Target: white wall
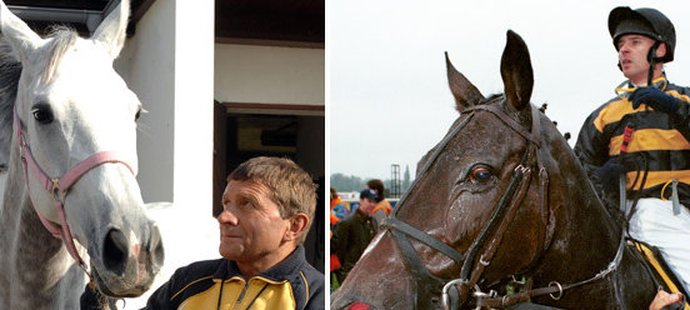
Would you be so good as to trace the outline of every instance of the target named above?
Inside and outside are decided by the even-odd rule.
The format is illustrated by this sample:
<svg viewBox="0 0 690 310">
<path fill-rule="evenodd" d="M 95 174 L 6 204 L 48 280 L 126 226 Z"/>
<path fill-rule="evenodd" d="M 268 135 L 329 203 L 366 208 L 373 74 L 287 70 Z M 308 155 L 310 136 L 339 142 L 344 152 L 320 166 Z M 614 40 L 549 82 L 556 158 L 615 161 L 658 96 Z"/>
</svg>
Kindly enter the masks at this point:
<svg viewBox="0 0 690 310">
<path fill-rule="evenodd" d="M 144 108 L 148 113 L 142 114 L 138 124 L 139 181 L 145 201 L 173 201 L 174 132 L 175 80 L 175 34 L 174 1 L 156 1 L 137 24 L 135 35 L 128 39 L 121 55 L 116 64 L 117 69 L 121 72 L 131 89 L 139 96 Z"/>
<path fill-rule="evenodd" d="M 195 1 L 176 0 L 175 14 L 176 18 L 175 65 L 176 69 L 175 90 L 175 143 L 174 184 L 175 202 L 192 214 L 210 218 L 212 210 L 213 124 L 214 28 L 214 0 Z"/>
<path fill-rule="evenodd" d="M 138 143 L 140 172 L 138 177 L 145 201 L 173 201 L 180 207 L 203 208 L 201 212 L 208 216 L 211 211 L 213 95 L 213 1 L 156 1 L 137 25 L 135 35 L 127 40 L 126 45 L 116 65 L 127 81 L 131 89 L 137 94 L 148 112 L 140 118 L 139 125 Z"/>
<path fill-rule="evenodd" d="M 173 201 L 174 208 L 148 210 L 149 214 L 159 225 L 163 239 L 166 260 L 151 289 L 141 297 L 127 300 L 125 309 L 138 309 L 144 306 L 149 295 L 169 278 L 176 269 L 194 261 L 219 257 L 218 250 L 218 226 L 212 216 L 213 88 L 214 30 L 214 2 L 210 0 L 189 1 L 185 0 L 157 0 L 138 23 L 135 36 L 128 39 L 124 50 L 116 65 L 132 90 L 137 93 L 148 113 L 140 117 L 138 139 L 139 163 L 139 181 L 145 201 Z"/>
<path fill-rule="evenodd" d="M 324 105 L 324 49 L 318 49 L 259 46 L 228 44 L 215 44 L 215 87 L 214 98 L 221 102 L 276 103 L 314 105 Z"/>
</svg>

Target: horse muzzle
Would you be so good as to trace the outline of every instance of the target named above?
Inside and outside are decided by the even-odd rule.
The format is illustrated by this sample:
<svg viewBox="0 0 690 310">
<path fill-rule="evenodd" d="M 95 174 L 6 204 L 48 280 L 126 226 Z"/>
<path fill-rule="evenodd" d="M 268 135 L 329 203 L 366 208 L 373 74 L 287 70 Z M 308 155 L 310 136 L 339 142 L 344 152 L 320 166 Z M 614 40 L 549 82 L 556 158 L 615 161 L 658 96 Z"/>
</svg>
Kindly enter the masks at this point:
<svg viewBox="0 0 690 310">
<path fill-rule="evenodd" d="M 105 235 L 100 259 L 92 263 L 92 272 L 99 289 L 105 294 L 112 297 L 137 297 L 149 289 L 164 260 L 164 250 L 159 230 L 156 225 L 151 225 L 150 236 L 144 242 L 134 242 L 121 229 L 111 228 Z"/>
</svg>

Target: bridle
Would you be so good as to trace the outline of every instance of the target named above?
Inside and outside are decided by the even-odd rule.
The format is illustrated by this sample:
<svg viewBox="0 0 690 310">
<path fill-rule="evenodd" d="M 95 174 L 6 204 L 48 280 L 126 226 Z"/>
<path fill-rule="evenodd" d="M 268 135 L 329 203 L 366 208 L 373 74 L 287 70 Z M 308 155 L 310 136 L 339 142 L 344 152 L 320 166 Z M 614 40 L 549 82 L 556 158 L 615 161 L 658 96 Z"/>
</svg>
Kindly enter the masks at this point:
<svg viewBox="0 0 690 310">
<path fill-rule="evenodd" d="M 15 109 L 14 114 L 14 126 L 18 141 L 19 149 L 27 189 L 29 189 L 29 175 L 33 175 L 53 199 L 55 209 L 59 218 L 60 223 L 56 224 L 42 215 L 39 211 L 35 209 L 36 213 L 44 226 L 53 236 L 60 239 L 64 242 L 69 253 L 84 271 L 90 275 L 84 261 L 80 256 L 76 248 L 71 230 L 67 222 L 66 216 L 64 208 L 66 197 L 71 187 L 85 174 L 92 169 L 107 163 L 118 163 L 123 164 L 135 177 L 137 172 L 125 159 L 124 155 L 115 151 L 103 151 L 95 153 L 84 159 L 72 167 L 63 175 L 59 177 L 52 177 L 45 173 L 36 161 L 33 155 L 27 139 L 28 135 L 25 130 L 25 126 Z"/>
<path fill-rule="evenodd" d="M 603 270 L 593 277 L 577 283 L 566 285 L 553 281 L 547 287 L 529 290 L 514 295 L 499 297 L 482 293 L 477 284 L 480 280 L 485 268 L 489 266 L 505 233 L 519 208 L 530 186 L 533 167 L 538 169 L 538 183 L 543 199 L 539 199 L 542 211 L 548 204 L 545 197 L 549 181 L 548 174 L 537 154 L 540 144 L 539 111 L 530 106 L 532 122 L 531 131 L 527 131 L 520 123 L 508 115 L 502 108 L 494 104 L 484 104 L 471 107 L 461 111 L 467 116 L 453 127 L 435 149 L 420 171 L 422 171 L 408 190 L 397 204 L 402 207 L 405 200 L 417 185 L 417 181 L 423 179 L 432 165 L 457 133 L 469 122 L 476 113 L 485 112 L 493 115 L 528 142 L 520 162 L 513 170 L 510 180 L 487 221 L 471 244 L 466 253 L 462 253 L 427 233 L 400 220 L 396 216 L 399 208 L 387 218 L 381 226 L 395 241 L 404 259 L 405 265 L 416 278 L 418 285 L 423 286 L 416 291 L 431 292 L 435 284 L 443 284 L 442 301 L 445 309 L 450 309 L 453 301 L 465 301 L 469 298 L 470 290 L 474 289 L 478 307 L 495 307 L 506 306 L 527 300 L 531 297 L 549 294 L 553 299 L 560 299 L 564 290 L 589 283 L 605 277 L 618 266 L 622 256 L 624 241 L 623 237 L 614 260 Z M 447 281 L 430 273 L 419 257 L 409 238 L 416 240 L 452 259 L 456 265 L 461 266 L 459 278 Z M 544 249 L 549 244 L 552 234 L 547 231 Z M 417 308 L 424 308 L 419 297 L 415 295 Z M 457 288 L 459 296 L 450 294 L 453 287 Z"/>
<path fill-rule="evenodd" d="M 432 236 L 397 219 L 398 208 L 382 225 L 391 235 L 398 245 L 408 267 L 414 275 L 421 279 L 431 279 L 442 285 L 445 281 L 431 274 L 421 261 L 407 236 L 412 238 L 442 253 L 461 266 L 460 276 L 456 283 L 461 283 L 461 294 L 467 295 L 469 289 L 478 282 L 484 268 L 488 266 L 508 225 L 504 218 L 510 218 L 521 203 L 529 186 L 532 167 L 536 161 L 536 151 L 539 146 L 539 128 L 537 115 L 532 115 L 532 132 L 527 132 L 522 125 L 506 114 L 502 109 L 495 105 L 484 104 L 465 109 L 462 113 L 467 115 L 461 123 L 455 125 L 436 148 L 411 187 L 401 199 L 398 204 L 402 206 L 408 193 L 412 192 L 417 184 L 416 180 L 422 179 L 429 171 L 432 164 L 439 156 L 445 147 L 472 118 L 477 112 L 487 112 L 493 114 L 514 131 L 516 131 L 528 141 L 528 145 L 524 152 L 520 163 L 514 169 L 508 186 L 501 196 L 489 219 L 484 225 L 478 237 L 474 240 L 466 253 L 460 252 Z M 493 231 L 494 238 L 487 243 L 487 240 Z M 483 254 L 478 252 L 484 247 Z"/>
</svg>

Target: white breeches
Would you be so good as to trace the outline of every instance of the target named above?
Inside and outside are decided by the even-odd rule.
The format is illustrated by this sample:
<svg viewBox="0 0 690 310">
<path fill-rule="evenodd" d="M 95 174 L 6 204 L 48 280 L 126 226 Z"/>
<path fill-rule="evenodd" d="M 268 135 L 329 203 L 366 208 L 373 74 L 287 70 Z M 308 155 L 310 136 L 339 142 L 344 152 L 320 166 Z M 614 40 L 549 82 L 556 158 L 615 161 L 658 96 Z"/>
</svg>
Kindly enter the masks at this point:
<svg viewBox="0 0 690 310">
<path fill-rule="evenodd" d="M 690 211 L 685 207 L 681 206 L 680 210 L 680 214 L 674 216 L 672 203 L 670 200 L 664 201 L 654 198 L 643 198 L 638 201 L 635 213 L 630 221 L 630 236 L 636 239 L 645 242 L 658 248 L 662 254 L 667 263 L 684 283 L 686 290 L 690 289 Z M 628 201 L 628 208 L 630 208 L 632 202 Z"/>
</svg>

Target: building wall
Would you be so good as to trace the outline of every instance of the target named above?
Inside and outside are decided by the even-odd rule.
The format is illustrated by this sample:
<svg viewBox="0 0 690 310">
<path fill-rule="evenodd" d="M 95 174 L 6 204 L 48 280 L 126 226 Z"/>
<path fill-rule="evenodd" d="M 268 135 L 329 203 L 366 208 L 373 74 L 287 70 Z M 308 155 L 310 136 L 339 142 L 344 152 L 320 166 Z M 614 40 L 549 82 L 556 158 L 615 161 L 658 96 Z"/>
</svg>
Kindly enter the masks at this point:
<svg viewBox="0 0 690 310">
<path fill-rule="evenodd" d="M 324 105 L 324 66 L 325 58 L 323 49 L 296 48 L 227 44 L 215 44 L 215 63 L 214 98 L 221 102 L 260 103 L 276 103 L 310 105 Z"/>
<path fill-rule="evenodd" d="M 175 96 L 174 90 L 175 74 L 175 32 L 169 29 L 175 29 L 175 1 L 156 1 L 137 25 L 135 35 L 127 40 L 120 57 L 116 62 L 116 69 L 123 75 L 129 86 L 138 96 L 147 112 L 139 118 L 137 139 L 139 158 L 139 173 L 138 178 L 145 201 L 173 201 L 173 187 L 174 139 L 173 130 L 175 122 L 174 116 Z"/>
<path fill-rule="evenodd" d="M 173 201 L 173 208 L 148 208 L 148 215 L 156 222 L 161 232 L 165 249 L 165 262 L 150 290 L 139 297 L 127 300 L 125 309 L 139 309 L 145 306 L 148 296 L 170 278 L 175 270 L 194 261 L 218 257 L 218 225 L 211 216 L 212 205 L 213 103 L 214 2 L 210 0 L 197 1 L 179 0 L 157 0 L 138 23 L 135 35 L 128 39 L 120 59 L 116 63 L 116 69 L 123 75 L 129 86 L 139 97 L 148 113 L 142 115 L 138 124 L 139 182 L 145 202 Z"/>
<path fill-rule="evenodd" d="M 213 158 L 213 119 L 214 35 L 214 1 L 208 0 L 198 1 L 176 0 L 175 14 L 176 18 L 175 31 L 176 35 L 175 50 L 175 125 L 174 130 L 175 138 L 174 189 L 175 203 L 180 205 L 191 215 L 211 219 L 212 210 L 213 180 L 212 176 Z"/>
<path fill-rule="evenodd" d="M 139 97 L 147 113 L 143 114 L 139 122 L 138 146 L 140 171 L 138 178 L 145 201 L 173 201 L 180 206 L 204 208 L 200 213 L 208 215 L 211 209 L 212 126 L 213 122 L 213 3 L 209 1 L 193 2 L 178 1 L 156 1 L 139 22 L 134 36 L 128 39 L 116 67 L 124 77 L 130 87 Z"/>
</svg>

